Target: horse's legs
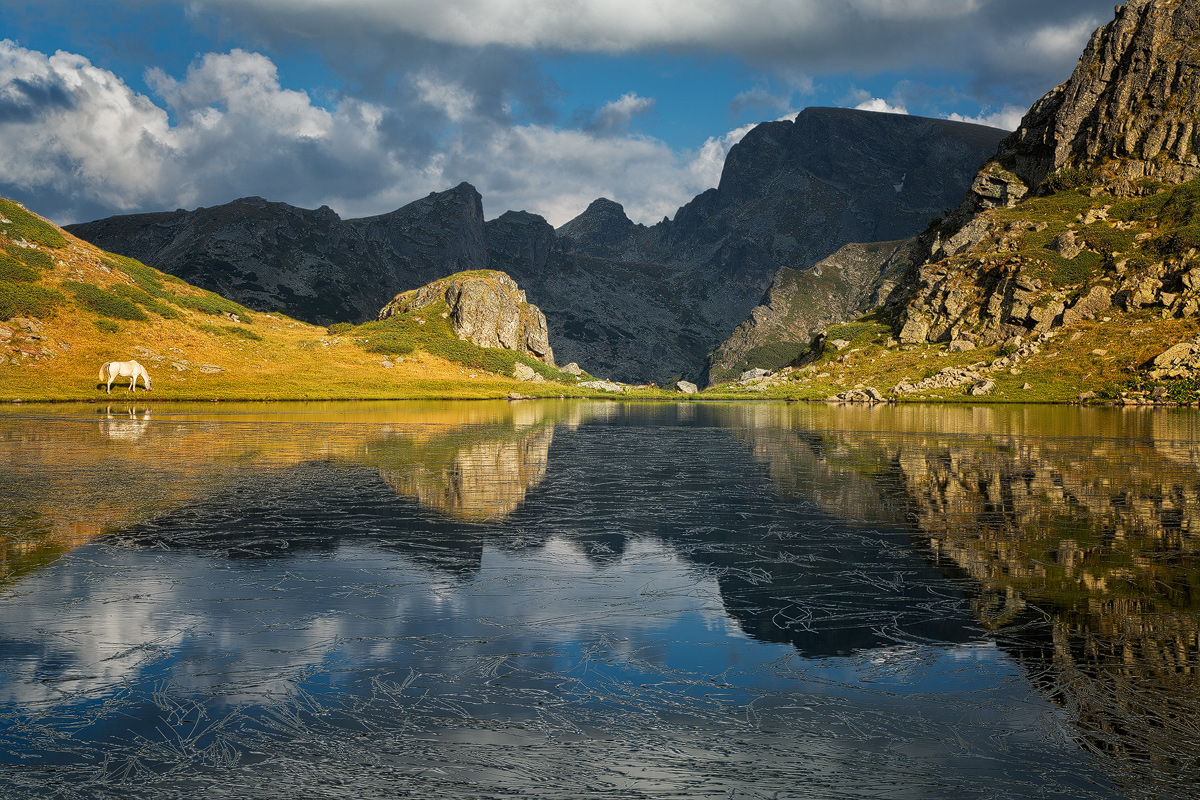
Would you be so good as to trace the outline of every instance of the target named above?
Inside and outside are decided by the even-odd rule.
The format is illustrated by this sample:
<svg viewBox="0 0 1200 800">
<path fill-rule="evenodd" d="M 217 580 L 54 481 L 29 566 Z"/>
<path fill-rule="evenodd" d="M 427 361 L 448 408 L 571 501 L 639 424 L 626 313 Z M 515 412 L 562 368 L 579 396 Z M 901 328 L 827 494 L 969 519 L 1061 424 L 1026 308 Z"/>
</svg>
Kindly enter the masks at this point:
<svg viewBox="0 0 1200 800">
<path fill-rule="evenodd" d="M 111 394 L 111 386 L 115 377 L 110 371 L 106 391 L 109 394 Z"/>
</svg>

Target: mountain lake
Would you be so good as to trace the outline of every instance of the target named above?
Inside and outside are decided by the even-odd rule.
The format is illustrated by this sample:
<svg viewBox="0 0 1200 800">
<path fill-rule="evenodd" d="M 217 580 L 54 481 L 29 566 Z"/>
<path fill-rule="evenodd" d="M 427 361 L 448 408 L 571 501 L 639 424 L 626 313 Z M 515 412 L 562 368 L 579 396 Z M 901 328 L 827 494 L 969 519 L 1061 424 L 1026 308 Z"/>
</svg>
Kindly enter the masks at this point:
<svg viewBox="0 0 1200 800">
<path fill-rule="evenodd" d="M 1200 796 L 1200 422 L 1197 411 L 1059 407 L 501 401 L 286 404 L 10 406 L 0 413 L 0 796 L 7 798 L 1191 798 Z"/>
</svg>

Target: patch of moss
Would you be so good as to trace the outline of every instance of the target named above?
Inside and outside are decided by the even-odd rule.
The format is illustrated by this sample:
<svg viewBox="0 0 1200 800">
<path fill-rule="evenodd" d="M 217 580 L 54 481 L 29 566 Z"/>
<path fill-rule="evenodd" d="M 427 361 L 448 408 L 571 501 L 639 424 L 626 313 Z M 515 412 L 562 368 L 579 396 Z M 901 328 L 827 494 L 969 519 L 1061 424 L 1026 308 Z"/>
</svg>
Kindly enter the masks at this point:
<svg viewBox="0 0 1200 800">
<path fill-rule="evenodd" d="M 17 283 L 0 279 L 0 321 L 22 316 L 40 318 L 52 316 L 56 308 L 64 303 L 66 299 L 60 292 L 31 283 Z"/>
<path fill-rule="evenodd" d="M 204 292 L 201 296 L 185 295 L 176 295 L 173 299 L 178 305 L 202 312 L 214 316 L 221 316 L 227 313 L 248 317 L 252 312 L 245 307 L 237 303 L 210 292 Z"/>
<path fill-rule="evenodd" d="M 47 253 L 38 249 L 22 247 L 15 245 L 10 245 L 6 250 L 8 256 L 30 267 L 41 270 L 52 270 L 55 266 L 54 259 Z"/>
<path fill-rule="evenodd" d="M 110 334 L 120 332 L 120 326 L 113 320 L 102 318 L 94 320 L 94 325 L 100 332 Z"/>
<path fill-rule="evenodd" d="M 33 283 L 39 278 L 39 272 L 10 257 L 5 252 L 0 252 L 0 281 L 15 283 Z"/>
<path fill-rule="evenodd" d="M 130 300 L 91 284 L 72 281 L 63 281 L 63 287 L 72 293 L 81 305 L 97 313 L 110 318 L 135 321 L 146 321 L 148 318 L 143 310 Z"/>
<path fill-rule="evenodd" d="M 1091 186 L 1095 183 L 1096 178 L 1095 169 L 1081 169 L 1065 167 L 1047 177 L 1046 186 L 1054 193 Z"/>
<path fill-rule="evenodd" d="M 0 223 L 0 233 L 15 241 L 22 240 L 55 249 L 65 247 L 67 241 L 58 228 L 32 214 L 15 202 L 0 198 L 0 217 L 10 221 Z"/>
</svg>

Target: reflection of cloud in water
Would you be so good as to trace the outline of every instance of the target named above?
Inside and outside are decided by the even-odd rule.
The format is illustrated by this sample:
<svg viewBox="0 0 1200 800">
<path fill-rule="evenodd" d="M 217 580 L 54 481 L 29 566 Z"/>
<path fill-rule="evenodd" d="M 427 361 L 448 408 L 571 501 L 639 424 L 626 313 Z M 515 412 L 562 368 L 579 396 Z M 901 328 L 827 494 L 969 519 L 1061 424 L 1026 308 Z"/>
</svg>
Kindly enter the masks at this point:
<svg viewBox="0 0 1200 800">
<path fill-rule="evenodd" d="M 220 690 L 230 703 L 271 689 L 287 692 L 284 682 L 323 663 L 335 653 L 357 659 L 388 659 L 407 649 L 409 638 L 433 638 L 460 627 L 464 641 L 455 647 L 456 658 L 482 657 L 495 649 L 475 642 L 473 634 L 503 629 L 514 652 L 535 652 L 549 642 L 567 643 L 605 629 L 618 651 L 630 640 L 643 640 L 679 614 L 694 614 L 706 630 L 741 639 L 740 630 L 724 613 L 715 579 L 706 578 L 664 546 L 648 541 L 632 545 L 621 560 L 598 565 L 573 543 L 554 538 L 541 547 L 514 553 L 487 547 L 480 571 L 469 581 L 448 581 L 418 567 L 361 547 L 342 547 L 334 559 L 287 561 L 268 577 L 251 563 L 214 572 L 212 560 L 175 552 L 168 559 L 148 552 L 96 552 L 103 566 L 81 553 L 71 564 L 25 579 L 17 595 L 6 598 L 1 628 L 5 642 L 5 702 L 37 703 L 100 694 L 158 676 L 164 659 L 171 660 L 172 685 L 184 690 Z M 231 657 L 229 669 L 209 670 L 206 665 Z M 70 606 L 69 617 L 55 609 Z"/>
<path fill-rule="evenodd" d="M 1042 787 L 1064 789 L 1056 747 L 1040 737 L 1046 706 L 1030 696 L 1013 663 L 994 647 L 903 646 L 837 659 L 804 660 L 789 645 L 752 642 L 725 613 L 715 579 L 653 539 L 633 541 L 619 560 L 597 564 L 573 541 L 553 537 L 543 546 L 514 551 L 488 546 L 478 575 L 455 583 L 370 547 L 342 547 L 335 556 L 236 564 L 182 553 L 90 548 L 23 582 L 20 596 L 8 598 L 2 628 L 6 703 L 21 703 L 47 718 L 70 719 L 74 712 L 95 731 L 119 720 L 104 747 L 116 764 L 190 752 L 183 716 L 222 721 L 215 736 L 229 752 L 252 751 L 267 761 L 254 767 L 254 778 L 310 794 L 323 778 L 308 771 L 309 760 L 360 796 L 378 796 L 388 787 L 419 787 L 428 796 L 482 796 L 519 782 L 539 797 L 593 796 L 600 786 L 622 786 L 625 797 L 668 792 L 690 797 L 729 796 L 732 791 L 794 792 L 801 774 L 812 794 L 868 795 L 882 781 L 891 797 L 916 797 L 954 788 L 956 797 L 989 797 L 996 784 L 1027 788 L 1020 775 L 1037 774 Z M 230 767 L 218 777 L 232 795 L 249 796 L 246 771 Z M 213 775 L 210 766 L 174 761 L 172 776 Z M 110 776 L 129 797 L 163 790 Z M 283 727 L 255 723 L 266 710 Z M 83 742 L 68 735 L 59 745 L 69 751 Z"/>
</svg>

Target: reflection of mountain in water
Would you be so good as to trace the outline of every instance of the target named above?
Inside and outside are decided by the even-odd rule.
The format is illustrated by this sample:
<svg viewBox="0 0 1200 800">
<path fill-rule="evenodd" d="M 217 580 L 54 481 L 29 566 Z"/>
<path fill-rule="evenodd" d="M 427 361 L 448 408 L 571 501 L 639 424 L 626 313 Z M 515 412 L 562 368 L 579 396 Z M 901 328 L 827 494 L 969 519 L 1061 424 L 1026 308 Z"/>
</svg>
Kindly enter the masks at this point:
<svg viewBox="0 0 1200 800">
<path fill-rule="evenodd" d="M 497 521 L 519 509 L 528 492 L 544 479 L 555 424 L 578 425 L 589 416 L 592 403 L 470 403 L 405 403 L 308 406 L 284 410 L 228 405 L 217 413 L 170 406 L 151 415 L 151 410 L 109 406 L 86 418 L 56 410 L 44 424 L 16 415 L 0 418 L 0 515 L 0 580 L 10 579 L 54 561 L 60 554 L 106 532 L 116 532 L 172 515 L 205 514 L 216 504 L 236 516 L 248 497 L 287 497 L 289 485 L 304 485 L 314 473 L 299 468 L 316 463 L 375 469 L 395 492 L 456 521 Z M 287 544 L 287 512 L 264 516 L 275 524 L 275 542 Z M 353 498 L 360 494 L 349 485 L 339 487 Z M 340 520 L 330 516 L 327 523 L 335 530 Z"/>
<path fill-rule="evenodd" d="M 474 437 L 450 437 L 434 446 L 397 443 L 388 449 L 390 462 L 394 451 L 420 450 L 414 459 L 402 458 L 403 466 L 380 465 L 380 475 L 398 494 L 415 498 L 421 505 L 460 520 L 474 522 L 493 521 L 510 515 L 524 503 L 528 491 L 538 486 L 545 477 L 554 428 L 547 426 L 525 431 L 508 431 L 500 433 L 493 439 L 479 441 Z"/>
<path fill-rule="evenodd" d="M 1081 412 L 975 409 L 799 410 L 766 406 L 756 412 L 740 412 L 744 439 L 784 493 L 805 492 L 823 506 L 863 518 L 907 521 L 931 548 L 934 561 L 966 572 L 981 589 L 972 603 L 978 620 L 995 630 L 1001 643 L 1024 659 L 1034 679 L 1069 710 L 1086 748 L 1121 755 L 1127 780 L 1162 781 L 1165 765 L 1175 780 L 1154 790 L 1170 797 L 1200 796 L 1196 720 L 1200 715 L 1200 489 L 1194 415 L 1154 413 L 1132 417 L 1109 411 Z"/>
</svg>

